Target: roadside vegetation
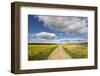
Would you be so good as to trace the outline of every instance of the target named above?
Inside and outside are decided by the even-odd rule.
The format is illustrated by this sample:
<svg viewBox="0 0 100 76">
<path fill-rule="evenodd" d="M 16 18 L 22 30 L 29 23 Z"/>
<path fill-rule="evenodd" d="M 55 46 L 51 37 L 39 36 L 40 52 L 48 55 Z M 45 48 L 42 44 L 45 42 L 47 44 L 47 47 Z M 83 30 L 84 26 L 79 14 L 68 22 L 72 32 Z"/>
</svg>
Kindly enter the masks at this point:
<svg viewBox="0 0 100 76">
<path fill-rule="evenodd" d="M 75 59 L 80 58 L 87 58 L 88 56 L 88 49 L 87 44 L 72 44 L 68 45 L 63 45 L 63 47 L 66 52 L 67 53 L 73 58 Z"/>
<path fill-rule="evenodd" d="M 42 45 L 28 45 L 28 60 L 46 60 L 48 57 L 57 46 L 58 45 L 44 45 L 40 44 Z"/>
</svg>

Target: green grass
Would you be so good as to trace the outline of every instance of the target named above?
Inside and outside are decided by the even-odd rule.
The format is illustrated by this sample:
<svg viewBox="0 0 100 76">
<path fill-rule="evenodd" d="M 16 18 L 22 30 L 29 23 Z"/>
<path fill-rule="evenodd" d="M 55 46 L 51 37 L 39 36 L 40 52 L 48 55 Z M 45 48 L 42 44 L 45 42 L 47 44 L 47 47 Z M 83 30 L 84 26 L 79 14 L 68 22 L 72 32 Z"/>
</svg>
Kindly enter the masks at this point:
<svg viewBox="0 0 100 76">
<path fill-rule="evenodd" d="M 28 59 L 29 61 L 34 60 L 47 60 L 48 56 L 54 51 L 54 49 L 58 47 L 59 46 L 55 44 L 49 45 L 51 44 L 29 44 L 28 47 Z M 63 47 L 66 53 L 68 53 L 73 59 L 82 58 L 87 58 L 88 56 L 88 45 L 86 44 L 65 44 L 60 46 L 64 46 Z"/>
<path fill-rule="evenodd" d="M 28 45 L 28 60 L 46 60 L 51 53 L 57 46 L 58 45 L 44 45 L 40 44 L 42 45 Z"/>
<path fill-rule="evenodd" d="M 88 49 L 87 44 L 72 44 L 70 45 L 63 45 L 63 47 L 67 54 L 68 53 L 73 59 L 82 58 L 87 58 L 88 56 Z"/>
</svg>

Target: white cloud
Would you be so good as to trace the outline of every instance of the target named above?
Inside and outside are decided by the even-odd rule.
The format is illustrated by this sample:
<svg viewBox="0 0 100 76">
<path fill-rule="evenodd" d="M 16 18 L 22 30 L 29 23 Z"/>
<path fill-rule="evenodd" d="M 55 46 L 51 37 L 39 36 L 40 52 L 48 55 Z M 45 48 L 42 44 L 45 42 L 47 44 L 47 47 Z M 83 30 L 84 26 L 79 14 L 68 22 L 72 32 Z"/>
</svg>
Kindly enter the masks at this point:
<svg viewBox="0 0 100 76">
<path fill-rule="evenodd" d="M 38 15 L 39 21 L 43 21 L 44 22 L 44 26 L 57 31 L 64 32 L 68 34 L 81 34 L 88 35 L 86 34 L 88 29 L 87 28 L 88 20 L 87 22 L 87 17 L 76 17 L 72 16 L 74 17 L 68 16 L 65 17 L 59 16 L 60 17 L 56 16 L 39 16 Z"/>
<path fill-rule="evenodd" d="M 65 44 L 69 44 L 72 43 L 70 44 L 75 43 L 87 43 L 87 40 L 81 39 L 62 39 L 61 38 L 60 43 Z"/>
<path fill-rule="evenodd" d="M 44 39 L 33 39 L 29 42 L 31 43 L 33 42 L 36 43 L 43 43 L 48 42 Z"/>
<path fill-rule="evenodd" d="M 34 36 L 38 39 L 45 40 L 49 40 L 57 38 L 55 37 L 57 36 L 53 33 L 43 32 L 39 32 L 40 33 L 36 33 Z"/>
</svg>

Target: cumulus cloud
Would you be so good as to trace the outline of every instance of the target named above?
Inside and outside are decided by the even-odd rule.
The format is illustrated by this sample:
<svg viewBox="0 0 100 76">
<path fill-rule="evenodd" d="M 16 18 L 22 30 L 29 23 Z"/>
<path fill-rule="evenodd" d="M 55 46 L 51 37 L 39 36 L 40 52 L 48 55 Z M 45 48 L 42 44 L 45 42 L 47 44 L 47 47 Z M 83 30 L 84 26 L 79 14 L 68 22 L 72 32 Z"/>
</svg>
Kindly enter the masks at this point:
<svg viewBox="0 0 100 76">
<path fill-rule="evenodd" d="M 87 22 L 88 18 L 86 17 L 80 17 L 68 16 L 64 17 L 66 16 L 62 17 L 64 16 L 58 16 L 60 17 L 56 16 L 38 16 L 39 21 L 42 21 L 44 24 L 44 26 L 57 31 L 63 32 L 67 34 L 82 34 L 87 35 L 88 28 L 87 30 L 88 24 L 88 20 Z"/>
<path fill-rule="evenodd" d="M 45 40 L 49 40 L 57 38 L 55 37 L 57 36 L 53 33 L 43 32 L 39 32 L 40 33 L 36 33 L 34 36 L 38 39 Z"/>
</svg>

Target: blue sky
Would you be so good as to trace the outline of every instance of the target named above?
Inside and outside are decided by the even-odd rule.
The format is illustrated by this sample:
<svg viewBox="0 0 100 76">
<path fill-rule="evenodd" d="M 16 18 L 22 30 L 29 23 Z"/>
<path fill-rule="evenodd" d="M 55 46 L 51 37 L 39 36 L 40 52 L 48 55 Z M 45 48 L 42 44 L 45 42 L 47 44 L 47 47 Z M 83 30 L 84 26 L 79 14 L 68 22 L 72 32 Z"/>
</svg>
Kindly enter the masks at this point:
<svg viewBox="0 0 100 76">
<path fill-rule="evenodd" d="M 68 39 L 86 39 L 85 37 L 85 33 L 87 36 L 86 31 L 84 34 L 84 31 L 87 27 L 87 22 L 88 22 L 86 17 L 70 17 L 72 18 L 68 17 L 69 18 L 65 17 L 64 18 L 62 17 L 42 16 L 28 15 L 28 42 L 31 43 L 40 43 L 40 42 L 44 43 L 42 42 L 51 43 L 49 42 L 54 43 L 59 42 L 59 40 Z M 73 22 L 78 23 L 74 25 L 77 27 L 73 27 Z M 70 20 L 69 26 L 68 24 L 68 20 Z M 84 21 L 84 26 L 82 22 L 82 21 Z M 82 24 L 81 26 L 78 24 Z M 60 22 L 61 21 L 63 22 Z M 82 29 L 83 28 L 85 29 Z M 78 31 L 79 30 L 81 31 Z"/>
</svg>

